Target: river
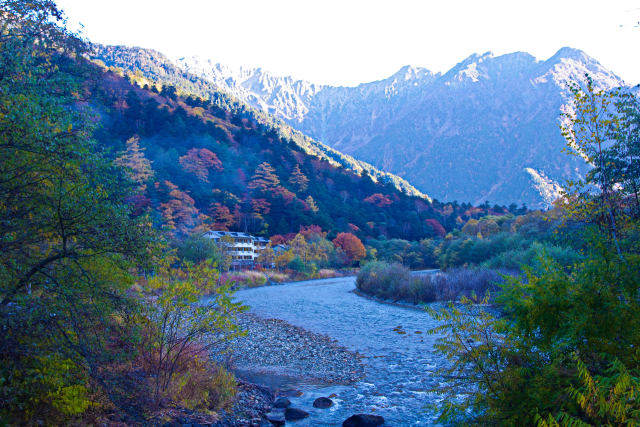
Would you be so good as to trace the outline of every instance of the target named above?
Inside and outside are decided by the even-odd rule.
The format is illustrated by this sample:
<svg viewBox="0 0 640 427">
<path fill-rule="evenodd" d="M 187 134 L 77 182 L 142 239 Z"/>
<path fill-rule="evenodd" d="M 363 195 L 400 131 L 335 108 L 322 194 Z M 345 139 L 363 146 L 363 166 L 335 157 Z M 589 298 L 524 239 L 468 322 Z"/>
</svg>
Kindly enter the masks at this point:
<svg viewBox="0 0 640 427">
<path fill-rule="evenodd" d="M 338 278 L 308 281 L 243 290 L 236 293 L 236 298 L 251 307 L 252 312 L 263 317 L 278 318 L 311 331 L 328 335 L 349 349 L 364 354 L 365 377 L 354 385 L 346 386 L 325 386 L 314 384 L 294 384 L 303 394 L 298 397 L 289 397 L 294 406 L 312 413 L 309 418 L 292 424 L 297 425 L 329 426 L 339 425 L 348 417 L 356 413 L 370 413 L 384 416 L 387 426 L 418 425 L 434 425 L 435 413 L 426 407 L 437 398 L 426 390 L 443 380 L 434 373 L 445 361 L 434 349 L 436 337 L 425 332 L 438 325 L 425 311 L 380 303 L 354 294 L 355 277 Z M 335 405 L 329 409 L 316 409 L 311 406 L 315 397 L 337 395 L 334 399 Z"/>
</svg>

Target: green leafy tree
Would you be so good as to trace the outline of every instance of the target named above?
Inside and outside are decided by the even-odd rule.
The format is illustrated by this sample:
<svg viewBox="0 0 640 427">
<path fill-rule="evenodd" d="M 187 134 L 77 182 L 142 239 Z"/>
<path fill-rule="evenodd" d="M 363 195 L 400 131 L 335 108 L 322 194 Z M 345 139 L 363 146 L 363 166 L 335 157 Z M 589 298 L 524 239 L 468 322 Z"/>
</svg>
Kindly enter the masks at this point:
<svg viewBox="0 0 640 427">
<path fill-rule="evenodd" d="M 84 43 L 61 26 L 63 15 L 50 0 L 2 1 L 0 5 L 0 198 L 0 327 L 4 336 L 0 343 L 0 417 L 12 424 L 30 424 L 43 415 L 53 424 L 65 422 L 89 407 L 95 391 L 102 393 L 119 407 L 125 394 L 114 362 L 131 351 L 136 304 L 123 293 L 132 282 L 130 271 L 155 250 L 152 234 L 143 221 L 132 220 L 124 200 L 134 189 L 133 183 L 128 184 L 124 172 L 103 157 L 99 147 L 90 138 L 94 121 L 81 102 L 82 84 L 94 77 L 94 68 L 86 66 Z"/>
<path fill-rule="evenodd" d="M 234 322 L 235 316 L 246 308 L 231 300 L 231 284 L 219 285 L 217 269 L 211 267 L 212 261 L 197 264 L 185 263 L 183 268 L 171 268 L 172 258 L 166 258 L 160 264 L 145 290 L 151 297 L 146 313 L 150 321 L 145 340 L 145 365 L 152 376 L 154 397 L 157 404 L 172 389 L 177 396 L 181 391 L 179 369 L 181 364 L 186 364 L 185 359 L 192 359 L 205 356 L 222 347 L 222 343 L 241 334 L 241 330 Z M 206 300 L 201 299 L 206 295 L 210 295 Z"/>
<path fill-rule="evenodd" d="M 618 136 L 628 131 L 623 128 L 633 121 L 626 112 L 615 108 L 616 99 L 613 94 L 596 91 L 588 78 L 585 92 L 574 86 L 575 107 L 565 131 L 569 147 L 592 164 L 593 168 L 585 180 L 567 191 L 565 220 L 574 222 L 574 229 L 558 231 L 566 238 L 579 236 L 582 255 L 569 265 L 561 265 L 542 250 L 535 265 L 525 267 L 525 276 L 510 278 L 495 299 L 498 316 L 471 302 L 433 313 L 443 324 L 433 332 L 444 334 L 437 348 L 452 361 L 443 373 L 449 378 L 445 386 L 436 388 L 444 395 L 441 421 L 448 423 L 508 425 L 638 425 L 640 418 L 638 390 L 640 331 L 640 257 L 637 244 L 639 218 L 633 214 L 633 196 L 615 184 L 623 181 L 618 168 L 622 155 L 614 149 Z"/>
</svg>

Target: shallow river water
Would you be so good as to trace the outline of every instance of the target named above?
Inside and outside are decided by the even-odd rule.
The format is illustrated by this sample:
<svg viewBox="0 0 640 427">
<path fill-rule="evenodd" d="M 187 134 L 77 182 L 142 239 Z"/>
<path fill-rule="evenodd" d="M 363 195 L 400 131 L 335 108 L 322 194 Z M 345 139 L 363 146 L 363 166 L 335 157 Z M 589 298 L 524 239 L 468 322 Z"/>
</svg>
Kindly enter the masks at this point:
<svg viewBox="0 0 640 427">
<path fill-rule="evenodd" d="M 384 416 L 387 426 L 418 425 L 434 425 L 434 413 L 425 407 L 437 397 L 425 391 L 442 380 L 434 371 L 445 362 L 434 350 L 435 337 L 425 332 L 437 325 L 436 321 L 424 311 L 379 303 L 354 294 L 355 277 L 333 279 L 317 280 L 244 290 L 236 293 L 236 298 L 251 307 L 251 311 L 263 317 L 278 318 L 311 331 L 329 335 L 345 347 L 362 354 L 366 372 L 365 377 L 356 384 L 348 386 L 325 386 L 314 384 L 292 384 L 304 393 L 298 397 L 289 397 L 294 406 L 312 413 L 308 419 L 291 424 L 320 426 L 339 425 L 348 417 L 356 413 L 370 413 Z M 316 409 L 312 407 L 313 399 L 322 396 L 328 396 L 334 393 L 338 396 L 334 399 L 335 405 L 329 409 Z M 254 377 L 249 379 L 268 385 L 272 379 Z"/>
</svg>

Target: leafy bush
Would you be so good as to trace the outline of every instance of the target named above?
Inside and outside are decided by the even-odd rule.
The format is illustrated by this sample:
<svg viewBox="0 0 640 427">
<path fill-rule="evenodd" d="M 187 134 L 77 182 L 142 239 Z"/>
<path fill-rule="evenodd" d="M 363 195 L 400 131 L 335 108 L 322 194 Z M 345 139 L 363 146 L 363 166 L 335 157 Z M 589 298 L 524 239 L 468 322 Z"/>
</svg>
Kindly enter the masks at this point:
<svg viewBox="0 0 640 427">
<path fill-rule="evenodd" d="M 515 233 L 499 233 L 487 238 L 470 237 L 455 239 L 446 242 L 441 249 L 438 259 L 439 266 L 444 269 L 469 265 L 476 265 L 488 260 L 493 257 L 510 250 L 515 250 L 527 248 L 532 242 L 523 236 Z"/>
<path fill-rule="evenodd" d="M 288 268 L 295 271 L 299 272 L 303 272 L 307 269 L 304 263 L 300 257 L 296 256 L 288 263 Z"/>
<path fill-rule="evenodd" d="M 178 241 L 175 244 L 177 251 L 177 255 L 181 260 L 190 262 L 196 264 L 208 259 L 212 260 L 216 265 L 220 266 L 222 262 L 222 255 L 214 239 L 204 237 L 198 234 L 194 234 L 182 240 Z"/>
<path fill-rule="evenodd" d="M 438 390 L 443 396 L 442 419 L 445 423 L 519 425 L 636 425 L 639 419 L 638 378 L 640 355 L 636 350 L 640 344 L 640 302 L 638 298 L 640 257 L 636 254 L 618 254 L 600 235 L 590 240 L 594 250 L 568 269 L 547 255 L 539 259 L 540 269 L 526 269 L 526 278 L 513 278 L 495 300 L 502 315 L 496 317 L 472 304 L 460 308 L 451 306 L 435 315 L 444 323 L 434 331 L 444 335 L 437 348 L 454 362 L 441 373 L 450 379 L 446 386 Z"/>
<path fill-rule="evenodd" d="M 147 324 L 142 354 L 144 369 L 151 377 L 155 403 L 159 404 L 162 400 L 180 395 L 182 389 L 190 380 L 193 384 L 206 379 L 188 376 L 191 369 L 205 369 L 199 366 L 199 358 L 220 350 L 218 345 L 243 333 L 234 322 L 236 315 L 247 308 L 238 303 L 231 301 L 230 283 L 221 284 L 218 280 L 218 271 L 210 267 L 210 262 L 204 262 L 196 266 L 187 263 L 180 269 L 172 267 L 173 259 L 169 257 L 158 261 L 158 267 L 153 277 L 149 279 L 146 288 L 146 307 Z M 194 405 L 199 405 L 201 401 L 194 393 L 190 402 Z M 204 299 L 205 294 L 210 296 Z"/>
<path fill-rule="evenodd" d="M 541 255 L 546 254 L 562 266 L 570 266 L 582 259 L 582 256 L 572 248 L 562 247 L 546 243 L 534 242 L 528 247 L 508 250 L 497 255 L 482 263 L 482 266 L 491 269 L 504 269 L 517 270 L 521 269 L 524 264 L 538 270 L 541 266 L 538 259 Z"/>
<path fill-rule="evenodd" d="M 174 377 L 167 391 L 167 395 L 172 401 L 177 402 L 190 409 L 219 411 L 230 407 L 237 392 L 235 376 L 221 367 L 213 365 L 207 360 L 206 356 L 202 357 L 203 351 L 199 346 L 191 344 L 185 350 L 177 361 Z"/>
</svg>

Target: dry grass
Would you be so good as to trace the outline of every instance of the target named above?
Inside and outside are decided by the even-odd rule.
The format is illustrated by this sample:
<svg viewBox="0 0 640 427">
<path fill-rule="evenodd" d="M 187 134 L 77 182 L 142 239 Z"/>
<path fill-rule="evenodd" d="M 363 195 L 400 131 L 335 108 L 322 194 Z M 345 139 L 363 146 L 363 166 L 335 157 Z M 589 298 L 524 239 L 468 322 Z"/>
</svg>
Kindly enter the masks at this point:
<svg viewBox="0 0 640 427">
<path fill-rule="evenodd" d="M 224 283 L 232 282 L 239 287 L 256 287 L 265 285 L 267 281 L 267 277 L 264 273 L 257 271 L 242 271 L 238 272 L 231 272 L 226 274 L 221 278 Z"/>
</svg>

